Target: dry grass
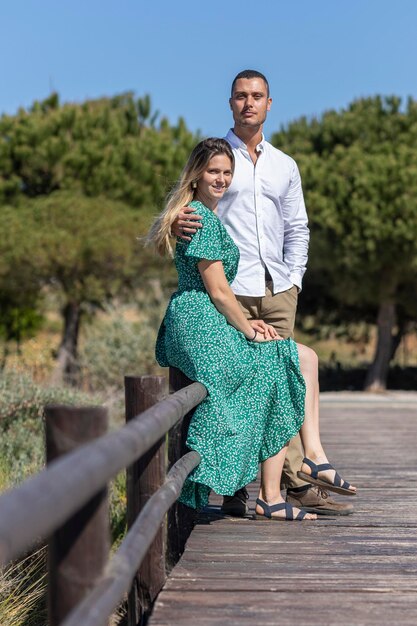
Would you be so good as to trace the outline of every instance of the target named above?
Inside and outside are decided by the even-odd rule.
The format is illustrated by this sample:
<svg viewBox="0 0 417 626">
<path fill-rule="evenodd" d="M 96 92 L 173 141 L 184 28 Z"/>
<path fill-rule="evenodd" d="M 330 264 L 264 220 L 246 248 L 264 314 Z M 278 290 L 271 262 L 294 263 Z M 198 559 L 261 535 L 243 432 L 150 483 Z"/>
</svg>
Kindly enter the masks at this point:
<svg viewBox="0 0 417 626">
<path fill-rule="evenodd" d="M 51 311 L 47 316 L 48 321 L 44 329 L 39 332 L 36 337 L 23 342 L 19 354 L 11 354 L 8 359 L 7 369 L 29 374 L 36 383 L 47 384 L 50 378 L 54 365 L 54 353 L 57 349 L 60 341 L 59 322 L 55 312 Z M 352 368 L 359 367 L 365 367 L 371 363 L 374 354 L 376 334 L 376 328 L 371 328 L 369 332 L 369 342 L 361 339 L 354 341 L 348 341 L 341 337 L 334 336 L 327 339 L 318 340 L 308 334 L 296 330 L 296 340 L 313 348 L 318 354 L 322 367 L 333 367 L 339 365 Z M 162 317 L 164 305 L 159 302 L 157 306 L 153 305 L 149 311 L 142 301 L 140 307 L 135 302 L 130 306 L 123 306 L 117 309 L 117 314 L 125 321 L 126 325 L 146 325 L 151 316 L 153 323 L 159 322 Z M 417 367 L 417 334 L 409 334 L 402 340 L 391 366 L 410 367 Z M 104 328 L 115 315 L 115 309 L 109 309 L 98 313 L 90 324 L 85 323 L 80 338 L 80 353 L 91 335 L 91 329 L 100 327 Z M 142 350 L 138 359 L 137 374 L 146 373 L 165 374 L 153 360 L 153 350 L 147 347 L 149 363 L 144 364 L 143 359 L 144 355 Z M 88 372 L 87 378 L 82 385 L 85 390 L 89 389 Z M 153 333 L 156 337 L 156 328 Z"/>
<path fill-rule="evenodd" d="M 45 598 L 46 580 L 45 549 L 41 549 L 24 559 L 12 564 L 0 572 L 0 626 L 40 626 L 46 622 L 44 596 Z"/>
<path fill-rule="evenodd" d="M 352 367 L 366 367 L 371 363 L 374 355 L 376 340 L 376 328 L 371 328 L 369 334 L 369 341 L 364 341 L 360 339 L 356 341 L 347 341 L 341 338 L 333 337 L 326 339 L 317 340 L 308 335 L 299 331 L 295 333 L 296 340 L 307 345 L 316 351 L 322 366 L 333 366 L 338 363 L 343 366 Z M 392 366 L 409 367 L 417 367 L 417 334 L 410 334 L 404 337 L 396 353 L 395 359 L 391 363 Z"/>
</svg>

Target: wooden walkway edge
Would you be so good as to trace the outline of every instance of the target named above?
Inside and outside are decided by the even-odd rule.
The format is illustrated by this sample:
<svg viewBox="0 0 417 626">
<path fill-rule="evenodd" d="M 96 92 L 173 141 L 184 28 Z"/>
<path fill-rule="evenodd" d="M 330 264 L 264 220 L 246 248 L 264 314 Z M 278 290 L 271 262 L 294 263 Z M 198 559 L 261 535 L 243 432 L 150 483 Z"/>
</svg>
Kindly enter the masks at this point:
<svg viewBox="0 0 417 626">
<path fill-rule="evenodd" d="M 417 394 L 410 392 L 374 396 L 350 393 L 321 394 L 321 411 L 323 439 L 330 457 L 344 477 L 358 486 L 359 496 L 348 500 L 355 503 L 355 514 L 345 517 L 321 517 L 317 522 L 289 523 L 227 518 L 219 515 L 220 497 L 213 497 L 210 510 L 202 515 L 188 542 L 181 560 L 173 570 L 155 604 L 149 626 L 195 625 L 208 626 L 224 624 L 282 626 L 315 624 L 319 626 L 389 626 L 396 624 L 416 626 L 417 616 Z M 250 487 L 252 513 L 258 484 L 254 483 Z"/>
</svg>

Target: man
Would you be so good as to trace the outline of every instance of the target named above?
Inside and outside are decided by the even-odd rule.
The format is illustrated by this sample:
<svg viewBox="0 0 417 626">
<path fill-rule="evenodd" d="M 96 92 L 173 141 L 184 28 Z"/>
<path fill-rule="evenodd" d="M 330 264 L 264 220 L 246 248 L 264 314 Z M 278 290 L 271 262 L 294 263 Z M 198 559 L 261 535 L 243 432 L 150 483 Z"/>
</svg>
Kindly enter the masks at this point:
<svg viewBox="0 0 417 626">
<path fill-rule="evenodd" d="M 267 78 L 255 70 L 243 70 L 233 81 L 229 103 L 233 114 L 234 126 L 225 137 L 233 149 L 235 160 L 235 171 L 231 186 L 219 204 L 218 215 L 239 248 L 240 258 L 238 273 L 231 286 L 247 318 L 252 320 L 260 319 L 274 327 L 284 339 L 293 335 L 298 293 L 301 288 L 307 260 L 309 233 L 300 176 L 294 160 L 268 143 L 263 136 L 263 126 L 272 103 Z M 283 486 L 287 488 L 287 500 L 290 504 L 318 514 L 345 515 L 353 512 L 353 505 L 337 503 L 324 491 L 310 486 L 298 478 L 297 473 L 301 466 L 303 457 L 300 439 L 299 435 L 290 442 L 283 473 Z M 200 226 L 199 217 L 192 208 L 185 207 L 174 224 L 173 233 L 187 240 Z M 222 512 L 244 517 L 248 510 L 246 489 L 241 489 L 232 497 L 224 497 Z"/>
</svg>

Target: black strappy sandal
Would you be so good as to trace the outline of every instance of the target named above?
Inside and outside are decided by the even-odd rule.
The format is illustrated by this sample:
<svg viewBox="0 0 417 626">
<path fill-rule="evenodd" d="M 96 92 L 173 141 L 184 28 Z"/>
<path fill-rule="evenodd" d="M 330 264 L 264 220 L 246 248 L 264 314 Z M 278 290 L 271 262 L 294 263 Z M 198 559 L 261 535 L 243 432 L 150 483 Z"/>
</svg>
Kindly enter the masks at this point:
<svg viewBox="0 0 417 626">
<path fill-rule="evenodd" d="M 330 463 L 326 463 L 317 465 L 308 458 L 304 458 L 303 463 L 307 464 L 312 470 L 311 475 L 301 471 L 297 471 L 297 476 L 308 483 L 322 487 L 323 489 L 332 491 L 339 494 L 352 496 L 356 495 L 356 491 L 349 490 L 350 484 L 349 482 L 343 480 L 336 471 L 333 482 L 318 477 L 319 473 L 328 470 L 334 470 L 334 467 Z"/>
<path fill-rule="evenodd" d="M 256 514 L 256 519 L 266 519 L 276 521 L 300 521 L 304 519 L 307 514 L 307 512 L 300 510 L 296 517 L 294 519 L 293 506 L 286 502 L 277 504 L 271 506 L 262 500 L 258 498 L 256 502 L 263 510 L 265 514 Z M 281 510 L 285 510 L 285 517 L 272 516 L 272 513 L 276 512 Z"/>
</svg>

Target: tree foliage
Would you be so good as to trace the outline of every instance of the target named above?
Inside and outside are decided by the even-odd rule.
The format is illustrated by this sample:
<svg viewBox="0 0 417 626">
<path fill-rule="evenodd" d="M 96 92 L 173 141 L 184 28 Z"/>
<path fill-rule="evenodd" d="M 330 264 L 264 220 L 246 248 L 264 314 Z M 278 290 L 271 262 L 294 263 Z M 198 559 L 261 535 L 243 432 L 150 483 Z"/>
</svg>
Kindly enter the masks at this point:
<svg viewBox="0 0 417 626">
<path fill-rule="evenodd" d="M 1 207 L 0 218 L 0 227 L 2 234 L 0 238 L 0 334 L 3 344 L 3 353 L 0 366 L 4 366 L 8 351 L 9 342 L 13 340 L 19 345 L 21 340 L 36 330 L 39 326 L 41 319 L 40 291 L 42 282 L 38 266 L 31 264 L 32 252 L 39 244 L 39 233 L 32 230 L 28 222 L 31 216 L 27 211 L 17 212 L 14 207 Z"/>
<path fill-rule="evenodd" d="M 417 283 L 417 104 L 410 98 L 403 108 L 400 99 L 395 97 L 375 97 L 355 101 L 346 110 L 326 112 L 320 119 L 299 119 L 273 136 L 273 143 L 293 155 L 300 164 L 308 207 L 312 234 L 310 261 L 311 283 L 323 294 L 327 307 L 330 299 L 341 310 L 346 307 L 362 316 L 373 316 L 378 322 L 379 338 L 374 363 L 367 380 L 369 388 L 385 387 L 389 361 L 393 354 L 394 324 L 404 329 L 406 320 L 416 319 L 417 301 L 409 295 L 414 293 Z M 306 291 L 310 279 L 306 276 Z"/>
<path fill-rule="evenodd" d="M 176 179 L 198 137 L 187 130 L 184 120 L 180 118 L 176 125 L 170 125 L 165 117 L 156 124 L 159 113 L 153 113 L 149 96 L 136 99 L 130 92 L 111 98 L 89 101 L 82 104 L 60 104 L 57 94 L 52 94 L 46 101 L 34 103 L 30 110 L 21 109 L 15 116 L 3 115 L 0 119 L 0 204 L 17 204 L 25 197 L 46 195 L 58 190 L 75 190 L 88 196 L 102 195 L 125 202 L 139 210 L 155 211 L 160 205 L 167 189 Z"/>
<path fill-rule="evenodd" d="M 0 245 L 0 301 L 2 305 L 0 329 L 8 340 L 36 320 L 31 314 L 38 310 L 43 285 L 58 288 L 62 294 L 64 330 L 58 357 L 58 371 L 69 373 L 75 362 L 80 319 L 85 306 L 99 307 L 140 280 L 144 268 L 152 266 L 152 261 L 140 249 L 136 238 L 145 232 L 154 214 L 160 210 L 168 188 L 176 179 L 198 137 L 187 130 L 184 119 L 173 125 L 152 110 L 150 97 L 135 98 L 132 93 L 76 104 L 60 104 L 57 93 L 42 102 L 35 102 L 29 110 L 20 110 L 15 116 L 3 115 L 0 119 L 0 228 L 11 236 Z"/>
</svg>

